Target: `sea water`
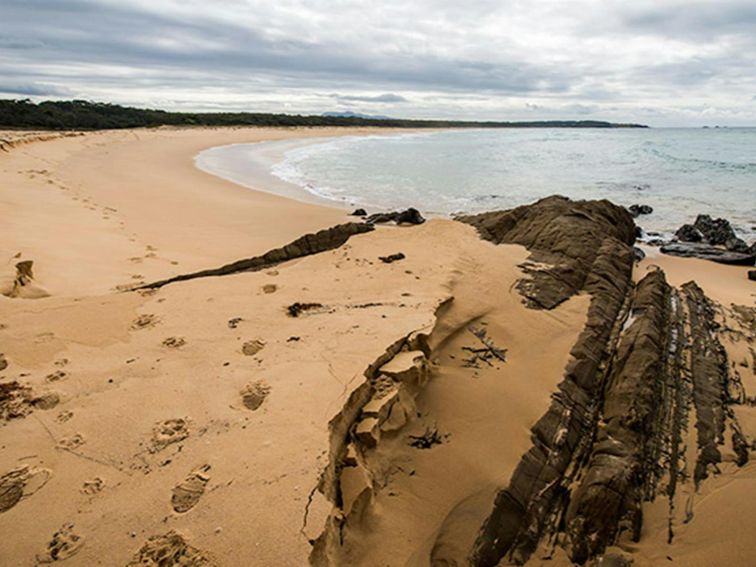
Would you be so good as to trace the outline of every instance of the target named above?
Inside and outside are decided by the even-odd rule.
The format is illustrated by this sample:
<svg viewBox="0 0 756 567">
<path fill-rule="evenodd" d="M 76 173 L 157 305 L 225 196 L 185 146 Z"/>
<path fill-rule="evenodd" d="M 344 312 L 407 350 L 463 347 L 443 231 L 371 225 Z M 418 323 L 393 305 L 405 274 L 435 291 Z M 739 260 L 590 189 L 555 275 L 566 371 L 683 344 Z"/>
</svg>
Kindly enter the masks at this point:
<svg viewBox="0 0 756 567">
<path fill-rule="evenodd" d="M 655 211 L 637 222 L 646 229 L 668 233 L 702 213 L 731 220 L 737 231 L 749 241 L 756 237 L 756 128 L 666 129 L 537 129 L 460 130 L 390 135 L 353 136 L 328 139 L 245 144 L 214 148 L 197 157 L 201 168 L 253 187 L 250 165 L 268 170 L 269 187 L 260 187 L 293 196 L 309 194 L 345 206 L 359 206 L 372 210 L 398 209 L 413 206 L 426 213 L 440 215 L 511 208 L 555 193 L 577 199 L 608 199 L 620 205 L 647 204 Z"/>
</svg>

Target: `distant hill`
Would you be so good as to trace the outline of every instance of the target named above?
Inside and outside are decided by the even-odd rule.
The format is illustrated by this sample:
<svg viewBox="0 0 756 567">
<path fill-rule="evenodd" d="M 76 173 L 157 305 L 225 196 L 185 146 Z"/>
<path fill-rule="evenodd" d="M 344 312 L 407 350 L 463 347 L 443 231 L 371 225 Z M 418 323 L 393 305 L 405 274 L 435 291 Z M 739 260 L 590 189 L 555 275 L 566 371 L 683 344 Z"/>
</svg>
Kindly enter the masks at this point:
<svg viewBox="0 0 756 567">
<path fill-rule="evenodd" d="M 391 118 L 387 116 L 383 115 L 373 115 L 353 112 L 351 111 L 342 111 L 340 112 L 326 112 L 321 114 L 321 116 L 326 117 L 354 118 L 359 118 L 373 120 L 391 120 Z"/>
<path fill-rule="evenodd" d="M 67 101 L 49 101 L 34 103 L 27 99 L 19 100 L 0 100 L 0 128 L 71 130 L 117 129 L 121 128 L 154 127 L 167 125 L 180 126 L 264 126 L 268 127 L 315 126 L 360 126 L 426 128 L 528 128 L 536 127 L 601 128 L 648 127 L 640 124 L 616 124 L 600 121 L 540 121 L 518 122 L 429 120 L 395 119 L 384 117 L 371 117 L 349 113 L 327 113 L 323 115 L 302 115 L 236 112 L 198 113 L 176 112 L 137 108 L 79 100 Z"/>
</svg>

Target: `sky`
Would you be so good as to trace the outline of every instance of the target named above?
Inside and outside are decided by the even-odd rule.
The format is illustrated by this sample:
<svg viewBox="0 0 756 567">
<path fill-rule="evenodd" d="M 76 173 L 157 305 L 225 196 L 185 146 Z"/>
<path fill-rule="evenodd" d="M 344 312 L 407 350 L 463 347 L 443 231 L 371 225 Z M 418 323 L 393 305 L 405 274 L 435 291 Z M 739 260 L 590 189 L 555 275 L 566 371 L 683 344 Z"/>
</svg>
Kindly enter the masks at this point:
<svg viewBox="0 0 756 567">
<path fill-rule="evenodd" d="M 756 126 L 756 0 L 529 0 L 0 0 L 0 98 L 83 99 L 171 110 L 204 111 L 248 111 L 317 114 L 328 111 L 349 111 L 403 118 L 511 120 L 588 119 L 646 123 L 655 126 Z"/>
</svg>

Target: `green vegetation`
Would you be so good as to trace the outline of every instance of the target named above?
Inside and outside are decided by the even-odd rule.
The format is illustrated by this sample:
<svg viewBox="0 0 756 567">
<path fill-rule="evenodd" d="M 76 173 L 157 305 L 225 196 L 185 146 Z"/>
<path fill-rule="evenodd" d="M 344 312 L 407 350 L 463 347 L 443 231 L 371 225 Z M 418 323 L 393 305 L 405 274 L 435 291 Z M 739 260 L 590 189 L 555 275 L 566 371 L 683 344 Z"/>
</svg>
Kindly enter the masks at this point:
<svg viewBox="0 0 756 567">
<path fill-rule="evenodd" d="M 583 127 L 602 128 L 625 127 L 647 127 L 635 124 L 616 124 L 600 121 L 541 121 L 519 122 L 420 120 L 302 115 L 222 112 L 214 113 L 189 113 L 144 109 L 78 100 L 70 101 L 47 101 L 36 104 L 27 99 L 21 100 L 0 100 L 0 128 L 67 130 L 83 130 L 170 126 L 266 126 L 280 127 L 303 126 L 363 126 L 429 128 L 458 127 L 483 128 L 564 127 Z"/>
</svg>

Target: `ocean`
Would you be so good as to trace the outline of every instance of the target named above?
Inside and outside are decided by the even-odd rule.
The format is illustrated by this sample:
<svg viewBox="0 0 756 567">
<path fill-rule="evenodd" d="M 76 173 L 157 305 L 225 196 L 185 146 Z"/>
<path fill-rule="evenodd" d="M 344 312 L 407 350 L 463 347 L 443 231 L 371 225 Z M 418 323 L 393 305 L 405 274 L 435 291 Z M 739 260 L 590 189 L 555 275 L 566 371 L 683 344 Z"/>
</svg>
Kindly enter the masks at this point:
<svg viewBox="0 0 756 567">
<path fill-rule="evenodd" d="M 756 128 L 544 129 L 465 130 L 270 142 L 219 147 L 204 151 L 196 159 L 198 167 L 241 184 L 306 200 L 319 200 L 347 207 L 364 207 L 370 211 L 414 207 L 431 216 L 511 208 L 555 193 L 578 199 L 606 198 L 620 205 L 644 204 L 652 206 L 655 212 L 636 221 L 648 231 L 669 233 L 701 213 L 729 219 L 740 234 L 751 242 L 756 236 Z"/>
</svg>

